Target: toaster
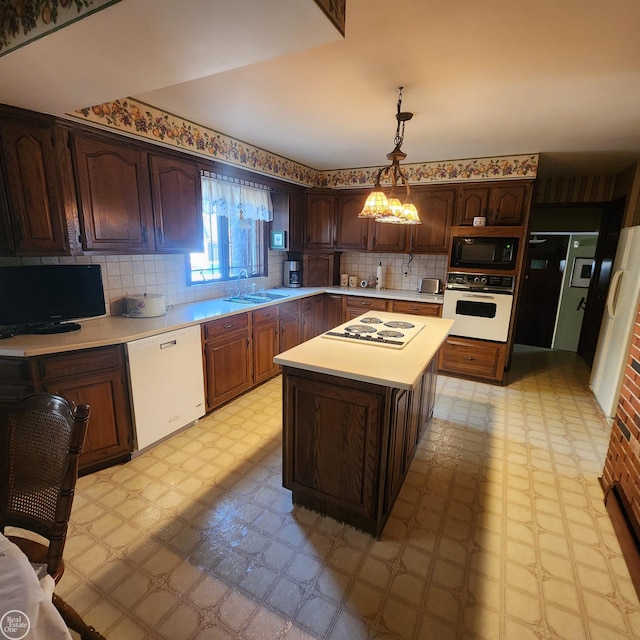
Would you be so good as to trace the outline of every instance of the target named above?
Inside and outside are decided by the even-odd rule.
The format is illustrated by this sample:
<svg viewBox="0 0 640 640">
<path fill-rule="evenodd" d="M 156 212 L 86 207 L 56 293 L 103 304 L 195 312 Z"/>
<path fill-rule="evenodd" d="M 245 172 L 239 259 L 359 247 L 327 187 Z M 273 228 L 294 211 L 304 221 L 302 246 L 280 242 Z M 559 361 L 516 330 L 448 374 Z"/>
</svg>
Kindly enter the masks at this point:
<svg viewBox="0 0 640 640">
<path fill-rule="evenodd" d="M 436 278 L 422 278 L 420 284 L 418 291 L 419 293 L 438 294 L 440 293 L 440 280 Z"/>
</svg>

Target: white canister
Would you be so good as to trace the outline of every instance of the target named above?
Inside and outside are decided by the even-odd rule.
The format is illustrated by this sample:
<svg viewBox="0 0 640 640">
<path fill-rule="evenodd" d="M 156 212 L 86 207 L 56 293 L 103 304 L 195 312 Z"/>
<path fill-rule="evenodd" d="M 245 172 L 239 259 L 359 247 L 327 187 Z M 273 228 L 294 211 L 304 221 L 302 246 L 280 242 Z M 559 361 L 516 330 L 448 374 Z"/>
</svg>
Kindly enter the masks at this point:
<svg viewBox="0 0 640 640">
<path fill-rule="evenodd" d="M 143 318 L 156 317 L 161 316 L 166 314 L 167 310 L 166 300 L 164 294 L 146 294 L 135 296 L 128 296 L 126 299 L 126 314 L 130 317 Z"/>
<path fill-rule="evenodd" d="M 341 273 L 340 276 L 340 286 L 343 287 L 347 287 L 349 284 L 349 275 L 346 273 Z"/>
<path fill-rule="evenodd" d="M 357 275 L 350 275 L 348 279 L 348 286 L 350 287 L 354 287 L 358 286 L 358 279 Z"/>
</svg>

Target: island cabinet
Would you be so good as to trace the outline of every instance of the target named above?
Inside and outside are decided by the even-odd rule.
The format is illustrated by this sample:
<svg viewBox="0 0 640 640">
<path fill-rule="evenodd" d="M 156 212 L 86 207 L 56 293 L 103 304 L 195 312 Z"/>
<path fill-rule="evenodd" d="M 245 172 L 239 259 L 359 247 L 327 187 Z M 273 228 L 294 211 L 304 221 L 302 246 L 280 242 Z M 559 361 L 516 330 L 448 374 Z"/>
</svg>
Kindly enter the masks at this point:
<svg viewBox="0 0 640 640">
<path fill-rule="evenodd" d="M 83 451 L 78 462 L 81 474 L 130 459 L 133 446 L 133 430 L 123 345 L 109 346 L 27 358 L 0 357 L 0 398 L 5 399 L 16 399 L 32 392 L 45 392 L 57 394 L 76 404 L 87 403 L 91 408 L 91 414 Z"/>
<path fill-rule="evenodd" d="M 283 368 L 284 427 L 283 432 L 283 485 L 291 491 L 294 504 L 312 509 L 354 526 L 379 538 L 394 504 L 416 450 L 419 437 L 432 414 L 435 368 L 432 362 L 413 390 L 399 389 L 288 367 Z"/>
<path fill-rule="evenodd" d="M 0 253 L 7 256 L 70 255 L 70 247 L 62 186 L 56 149 L 62 144 L 56 135 L 53 119 L 33 114 L 29 117 L 1 113 L 0 118 L 0 229 L 2 233 L 0 240 Z"/>
<path fill-rule="evenodd" d="M 251 338 L 249 320 L 249 314 L 246 312 L 207 322 L 202 325 L 202 333 L 204 349 L 206 402 L 208 411 L 233 398 L 252 387 L 252 363 Z"/>
<path fill-rule="evenodd" d="M 379 317 L 385 321 L 423 322 L 424 326 L 403 349 L 392 349 L 373 344 L 317 337 L 275 357 L 283 372 L 283 485 L 291 490 L 293 503 L 350 524 L 379 538 L 405 478 L 421 437 L 433 413 L 437 367 L 437 353 L 453 324 L 451 320 L 378 311 Z"/>
<path fill-rule="evenodd" d="M 495 184 L 482 186 L 474 185 L 460 187 L 457 195 L 456 216 L 456 225 L 472 225 L 474 217 L 486 217 L 487 225 L 523 225 L 526 220 L 530 203 L 532 186 L 531 181 L 519 181 L 509 182 L 504 181 Z"/>
</svg>

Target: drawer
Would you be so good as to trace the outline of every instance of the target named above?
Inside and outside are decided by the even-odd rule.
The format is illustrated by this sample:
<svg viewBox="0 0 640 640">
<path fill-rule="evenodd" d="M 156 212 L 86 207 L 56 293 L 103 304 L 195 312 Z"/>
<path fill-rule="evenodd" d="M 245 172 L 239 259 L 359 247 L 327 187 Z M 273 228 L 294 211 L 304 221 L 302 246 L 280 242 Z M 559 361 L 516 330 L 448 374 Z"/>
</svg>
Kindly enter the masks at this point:
<svg viewBox="0 0 640 640">
<path fill-rule="evenodd" d="M 37 364 L 40 375 L 43 380 L 54 379 L 79 375 L 91 372 L 109 370 L 121 367 L 123 360 L 121 347 L 107 347 L 103 348 L 67 352 L 60 355 L 37 357 Z"/>
<path fill-rule="evenodd" d="M 446 340 L 440 351 L 439 367 L 442 373 L 449 373 L 469 376 L 475 378 L 481 378 L 501 382 L 503 377 L 506 353 L 506 345 L 501 343 L 495 343 L 451 337 Z"/>
<path fill-rule="evenodd" d="M 28 360 L 24 358 L 18 358 L 4 357 L 0 359 L 0 380 L 12 382 L 29 381 L 31 380 L 31 368 Z"/>
<path fill-rule="evenodd" d="M 392 300 L 392 311 L 394 312 L 426 316 L 435 317 L 441 317 L 442 311 L 442 305 L 433 303 L 417 302 L 398 300 Z"/>
<path fill-rule="evenodd" d="M 299 313 L 300 309 L 300 300 L 293 300 L 285 302 L 278 304 L 279 310 L 279 316 L 281 317 L 292 314 Z"/>
<path fill-rule="evenodd" d="M 367 297 L 346 295 L 346 307 L 353 309 L 362 309 L 362 311 L 370 310 L 386 311 L 388 306 L 388 301 L 384 299 Z"/>
<path fill-rule="evenodd" d="M 239 313 L 234 315 L 205 323 L 203 326 L 204 339 L 209 340 L 217 338 L 242 330 L 248 333 L 248 313 Z"/>
<path fill-rule="evenodd" d="M 275 305 L 263 308 L 252 312 L 252 324 L 259 324 L 265 322 L 276 320 L 279 316 L 279 305 Z"/>
</svg>

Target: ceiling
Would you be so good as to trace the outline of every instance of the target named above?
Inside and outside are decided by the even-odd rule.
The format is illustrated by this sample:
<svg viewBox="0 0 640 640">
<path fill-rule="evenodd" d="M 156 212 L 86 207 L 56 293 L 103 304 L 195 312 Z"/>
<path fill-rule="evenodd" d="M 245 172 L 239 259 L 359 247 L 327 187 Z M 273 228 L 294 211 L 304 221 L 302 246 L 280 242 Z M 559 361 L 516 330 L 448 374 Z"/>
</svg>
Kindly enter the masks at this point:
<svg viewBox="0 0 640 640">
<path fill-rule="evenodd" d="M 402 109 L 414 113 L 405 130 L 406 163 L 536 153 L 540 153 L 540 175 L 580 175 L 616 173 L 640 158 L 640 3 L 636 0 L 538 0 L 534 2 L 510 0 L 347 0 L 345 39 L 340 36 L 312 0 L 125 0 L 0 58 L 0 102 L 59 115 L 116 98 L 131 97 L 319 170 L 383 165 L 393 145 L 398 87 L 404 85 Z"/>
</svg>

